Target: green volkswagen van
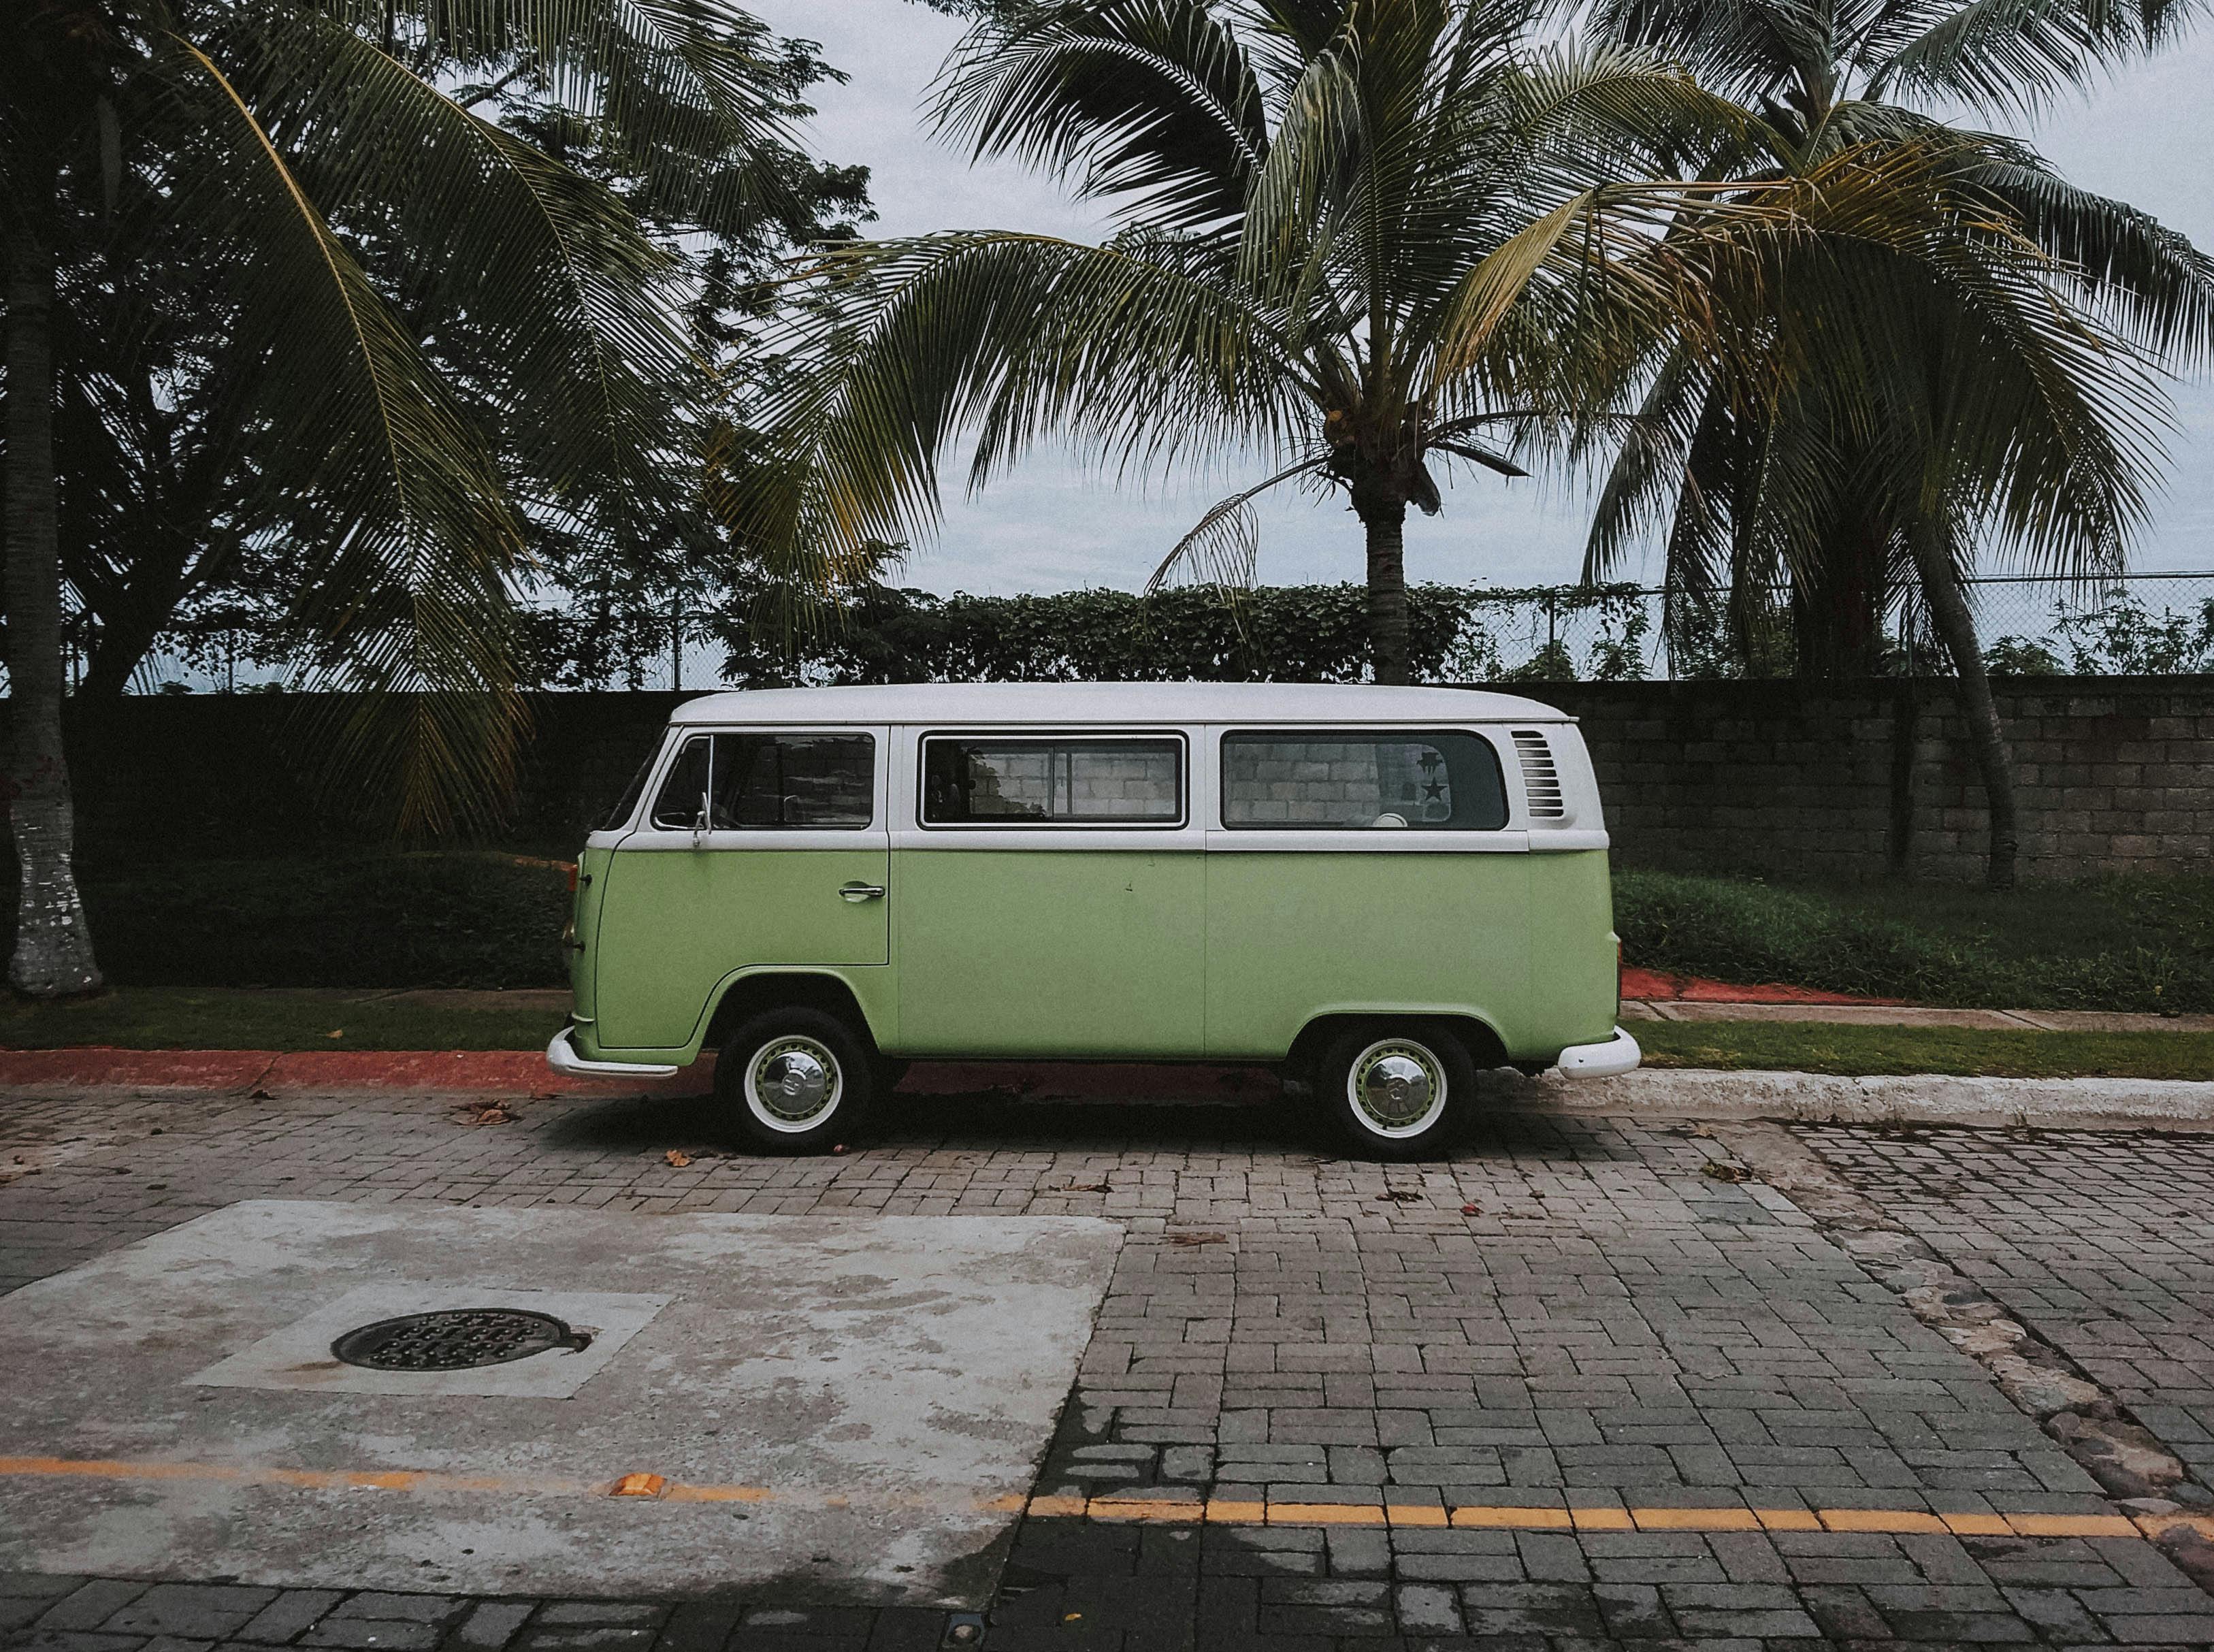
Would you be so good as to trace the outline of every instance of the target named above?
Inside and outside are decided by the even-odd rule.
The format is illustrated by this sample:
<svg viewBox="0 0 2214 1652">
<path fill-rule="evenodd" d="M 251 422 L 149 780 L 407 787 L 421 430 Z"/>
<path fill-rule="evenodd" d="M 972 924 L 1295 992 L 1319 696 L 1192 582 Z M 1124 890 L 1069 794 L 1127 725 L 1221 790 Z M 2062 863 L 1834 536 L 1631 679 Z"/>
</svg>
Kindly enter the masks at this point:
<svg viewBox="0 0 2214 1652">
<path fill-rule="evenodd" d="M 1598 1077 L 1634 1068 L 1639 1048 L 1616 1024 L 1618 963 L 1600 798 L 1574 719 L 1532 701 L 1463 689 L 1245 683 L 1047 683 L 809 688 L 710 694 L 676 708 L 660 749 L 581 854 L 571 932 L 575 1015 L 547 1052 L 565 1075 L 663 1077 L 714 1050 L 716 1090 L 734 1118 L 766 1147 L 799 1152 L 840 1141 L 914 1058 L 1271 1062 L 1306 1082 L 1358 1148 L 1396 1159 L 1431 1151 L 1474 1098 L 1478 1069 L 1507 1065 Z"/>
</svg>

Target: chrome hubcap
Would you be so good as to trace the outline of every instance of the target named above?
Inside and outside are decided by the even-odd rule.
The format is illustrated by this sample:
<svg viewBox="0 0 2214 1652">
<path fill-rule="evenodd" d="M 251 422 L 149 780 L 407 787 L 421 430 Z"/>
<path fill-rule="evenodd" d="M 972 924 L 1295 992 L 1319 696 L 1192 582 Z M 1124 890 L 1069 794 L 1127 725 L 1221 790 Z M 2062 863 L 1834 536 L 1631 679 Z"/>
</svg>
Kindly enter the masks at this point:
<svg viewBox="0 0 2214 1652">
<path fill-rule="evenodd" d="M 776 1129 L 798 1129 L 811 1125 L 835 1106 L 842 1091 L 842 1080 L 835 1055 L 814 1039 L 793 1037 L 774 1041 L 756 1054 L 747 1074 L 746 1100 L 756 1116 Z"/>
<path fill-rule="evenodd" d="M 1349 1078 L 1349 1098 L 1370 1128 L 1389 1136 L 1413 1134 L 1430 1123 L 1443 1106 L 1446 1080 L 1434 1053 L 1410 1039 L 1391 1039 L 1371 1045 L 1355 1062 Z"/>
</svg>

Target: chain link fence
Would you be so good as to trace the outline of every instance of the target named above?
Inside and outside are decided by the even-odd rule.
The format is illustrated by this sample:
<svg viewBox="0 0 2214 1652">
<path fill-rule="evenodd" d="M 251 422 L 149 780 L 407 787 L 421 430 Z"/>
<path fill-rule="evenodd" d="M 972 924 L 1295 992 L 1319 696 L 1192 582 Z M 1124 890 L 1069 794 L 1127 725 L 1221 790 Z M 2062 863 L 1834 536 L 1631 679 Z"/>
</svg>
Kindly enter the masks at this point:
<svg viewBox="0 0 2214 1652">
<path fill-rule="evenodd" d="M 1718 602 L 1700 605 L 1661 588 L 1563 586 L 1530 590 L 1463 591 L 1462 618 L 1438 676 L 1449 682 L 1622 681 L 1761 675 L 1745 664 L 1743 649 L 1724 646 Z M 1981 578 L 1967 582 L 1979 633 L 1994 670 L 2015 675 L 2167 675 L 2214 671 L 2214 572 L 2144 573 L 2083 584 L 2021 577 Z M 732 643 L 744 627 L 730 612 L 634 613 L 584 615 L 537 609 L 530 622 L 540 636 L 591 637 L 595 664 L 580 673 L 573 665 L 529 686 L 694 690 L 743 686 L 749 676 Z M 132 693 L 225 693 L 283 689 L 298 680 L 281 643 L 265 632 L 236 624 L 195 622 L 166 631 L 132 676 Z M 1917 602 L 1895 600 L 1886 619 L 1882 669 L 1906 676 L 1944 669 Z M 800 681 L 834 681 L 835 672 L 801 664 Z M 1762 606 L 1789 630 L 1781 592 Z M 82 675 L 83 659 L 72 654 L 72 681 Z"/>
</svg>

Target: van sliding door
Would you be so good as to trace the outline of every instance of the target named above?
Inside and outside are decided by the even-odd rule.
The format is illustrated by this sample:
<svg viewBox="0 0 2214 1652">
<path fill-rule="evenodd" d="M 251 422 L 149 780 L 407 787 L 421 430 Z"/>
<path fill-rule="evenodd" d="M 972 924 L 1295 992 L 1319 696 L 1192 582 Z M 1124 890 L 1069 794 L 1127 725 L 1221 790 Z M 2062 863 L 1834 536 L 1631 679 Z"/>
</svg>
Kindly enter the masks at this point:
<svg viewBox="0 0 2214 1652">
<path fill-rule="evenodd" d="M 920 736 L 914 808 L 895 830 L 895 935 L 900 990 L 900 1054 L 918 1055 L 1196 1056 L 1203 1049 L 1204 866 L 1189 803 L 1190 755 L 1179 731 L 934 731 Z"/>
</svg>

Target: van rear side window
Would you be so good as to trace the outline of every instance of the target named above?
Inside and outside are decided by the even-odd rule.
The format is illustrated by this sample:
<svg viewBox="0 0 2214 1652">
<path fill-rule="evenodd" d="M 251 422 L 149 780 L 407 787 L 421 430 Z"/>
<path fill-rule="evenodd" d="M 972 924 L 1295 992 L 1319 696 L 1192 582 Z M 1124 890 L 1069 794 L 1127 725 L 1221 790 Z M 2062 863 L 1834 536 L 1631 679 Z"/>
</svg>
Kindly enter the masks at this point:
<svg viewBox="0 0 2214 1652">
<path fill-rule="evenodd" d="M 1175 739 L 1030 737 L 982 738 L 933 737 L 923 746 L 922 823 L 933 826 L 1175 825 L 1182 823 L 1182 741 Z"/>
<path fill-rule="evenodd" d="M 1413 731 L 1343 730 L 1226 732 L 1221 743 L 1222 825 L 1240 829 L 1361 829 L 1498 830 L 1507 823 L 1508 807 L 1500 763 L 1489 742 L 1464 731 Z"/>
<path fill-rule="evenodd" d="M 875 742 L 869 735 L 721 733 L 691 737 L 673 765 L 653 808 L 652 824 L 661 829 L 694 829 L 700 823 L 704 799 L 707 829 L 860 829 L 870 826 L 872 817 Z"/>
</svg>

